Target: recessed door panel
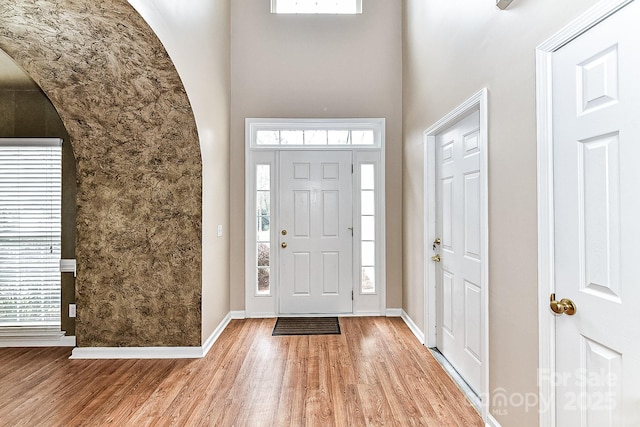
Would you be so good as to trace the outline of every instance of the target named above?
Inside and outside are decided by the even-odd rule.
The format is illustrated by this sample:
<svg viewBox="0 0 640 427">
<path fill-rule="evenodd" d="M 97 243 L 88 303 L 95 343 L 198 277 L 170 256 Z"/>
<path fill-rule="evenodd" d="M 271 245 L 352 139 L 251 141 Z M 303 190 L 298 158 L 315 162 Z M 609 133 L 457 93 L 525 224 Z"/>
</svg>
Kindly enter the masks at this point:
<svg viewBox="0 0 640 427">
<path fill-rule="evenodd" d="M 479 172 L 473 172 L 465 175 L 464 180 L 464 250 L 465 256 L 475 259 L 480 259 L 480 179 Z"/>
<path fill-rule="evenodd" d="M 322 252 L 322 281 L 323 285 L 322 292 L 323 295 L 335 295 L 339 294 L 340 272 L 340 265 L 339 252 Z"/>
<path fill-rule="evenodd" d="M 309 237 L 311 225 L 310 222 L 310 191 L 294 191 L 293 196 L 294 201 L 293 206 L 293 212 L 294 222 L 293 226 L 294 236 L 298 238 L 305 237 Z"/>
<path fill-rule="evenodd" d="M 323 221 L 322 225 L 323 233 L 323 237 L 338 237 L 339 235 L 340 220 L 339 197 L 339 192 L 334 190 L 322 191 L 322 213 Z"/>
<path fill-rule="evenodd" d="M 310 283 L 311 282 L 310 277 L 311 270 L 310 253 L 308 252 L 295 252 L 293 255 L 293 267 L 294 271 L 293 292 L 296 296 L 303 295 L 307 296 L 311 294 Z"/>
<path fill-rule="evenodd" d="M 578 195 L 583 233 L 581 241 L 581 263 L 584 267 L 582 284 L 584 290 L 595 295 L 620 301 L 620 213 L 619 134 L 596 137 L 580 142 L 579 175 Z"/>
</svg>

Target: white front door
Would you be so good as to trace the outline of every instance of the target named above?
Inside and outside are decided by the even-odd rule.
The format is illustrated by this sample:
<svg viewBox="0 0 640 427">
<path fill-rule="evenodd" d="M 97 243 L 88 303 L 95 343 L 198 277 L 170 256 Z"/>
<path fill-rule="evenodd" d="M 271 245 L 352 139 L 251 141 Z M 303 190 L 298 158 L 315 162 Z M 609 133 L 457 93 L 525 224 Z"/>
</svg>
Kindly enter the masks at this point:
<svg viewBox="0 0 640 427">
<path fill-rule="evenodd" d="M 553 113 L 555 282 L 556 301 L 566 297 L 575 303 L 577 310 L 574 315 L 547 313 L 556 317 L 556 372 L 553 379 L 556 389 L 557 426 L 640 426 L 640 68 L 640 1 L 635 1 L 556 51 L 552 58 Z"/>
<path fill-rule="evenodd" d="M 440 242 L 433 242 L 434 253 L 440 254 L 440 261 L 436 261 L 437 311 L 437 347 L 476 393 L 480 394 L 482 372 L 481 347 L 481 296 L 483 291 L 481 287 L 481 209 L 479 112 L 475 111 L 450 128 L 436 136 L 436 232 Z"/>
<path fill-rule="evenodd" d="M 281 151 L 279 167 L 280 228 L 279 233 L 280 243 L 280 314 L 308 314 L 351 313 L 353 284 L 352 263 L 353 218 L 352 207 L 352 153 L 348 151 Z"/>
</svg>

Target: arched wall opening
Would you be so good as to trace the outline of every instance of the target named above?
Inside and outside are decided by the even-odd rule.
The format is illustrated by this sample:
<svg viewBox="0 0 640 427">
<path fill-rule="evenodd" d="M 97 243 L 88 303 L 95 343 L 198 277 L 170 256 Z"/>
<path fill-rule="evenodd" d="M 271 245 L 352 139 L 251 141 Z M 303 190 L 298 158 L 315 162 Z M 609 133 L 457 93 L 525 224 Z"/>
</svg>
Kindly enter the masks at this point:
<svg viewBox="0 0 640 427">
<path fill-rule="evenodd" d="M 103 3 L 84 0 L 44 0 L 36 3 L 16 2 L 0 5 L 0 47 L 20 65 L 46 94 L 57 111 L 67 131 L 76 156 L 77 178 L 76 256 L 78 267 L 75 296 L 78 306 L 76 336 L 79 347 L 200 346 L 201 339 L 202 170 L 198 137 L 192 111 L 181 81 L 167 53 L 151 29 L 125 0 Z"/>
<path fill-rule="evenodd" d="M 0 48 L 0 138 L 29 138 L 54 137 L 63 139 L 62 172 L 62 191 L 61 258 L 66 259 L 75 259 L 76 217 L 76 163 L 69 135 L 54 106 L 36 83 Z M 75 303 L 75 280 L 72 274 L 62 274 L 61 279 L 61 329 L 69 336 L 75 336 L 75 318 L 69 318 L 68 304 Z"/>
</svg>

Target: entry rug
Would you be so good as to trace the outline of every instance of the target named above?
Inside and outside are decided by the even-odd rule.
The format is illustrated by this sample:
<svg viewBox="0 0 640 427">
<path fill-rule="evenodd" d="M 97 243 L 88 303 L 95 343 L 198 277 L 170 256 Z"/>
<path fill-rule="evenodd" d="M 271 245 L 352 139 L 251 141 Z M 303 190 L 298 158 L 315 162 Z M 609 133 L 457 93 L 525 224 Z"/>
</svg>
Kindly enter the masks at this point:
<svg viewBox="0 0 640 427">
<path fill-rule="evenodd" d="M 338 317 L 279 317 L 276 322 L 272 335 L 274 336 L 291 335 L 316 335 L 341 334 Z"/>
</svg>

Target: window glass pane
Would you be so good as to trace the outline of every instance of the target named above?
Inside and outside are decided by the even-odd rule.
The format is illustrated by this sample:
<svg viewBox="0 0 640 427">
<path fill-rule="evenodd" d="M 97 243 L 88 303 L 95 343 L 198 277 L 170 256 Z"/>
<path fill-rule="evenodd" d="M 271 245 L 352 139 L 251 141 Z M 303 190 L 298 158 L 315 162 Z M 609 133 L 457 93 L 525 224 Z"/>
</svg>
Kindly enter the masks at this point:
<svg viewBox="0 0 640 427">
<path fill-rule="evenodd" d="M 256 182 L 257 185 L 256 190 L 270 190 L 270 165 L 256 165 L 256 173 L 257 177 Z"/>
<path fill-rule="evenodd" d="M 366 190 L 372 190 L 375 188 L 374 183 L 375 185 L 374 172 L 374 164 L 362 164 L 361 167 L 361 189 Z"/>
<path fill-rule="evenodd" d="M 361 247 L 361 262 L 362 266 L 375 266 L 375 242 L 362 242 Z"/>
<path fill-rule="evenodd" d="M 272 0 L 272 4 L 276 6 L 271 9 L 277 13 L 306 13 L 345 14 L 355 14 L 360 13 L 358 0 Z"/>
<path fill-rule="evenodd" d="M 268 216 L 270 213 L 270 191 L 257 191 L 257 215 L 264 216 Z"/>
<path fill-rule="evenodd" d="M 362 276 L 361 289 L 362 293 L 371 293 L 375 292 L 375 267 L 362 267 Z"/>
<path fill-rule="evenodd" d="M 303 145 L 303 131 L 284 131 L 284 130 L 280 132 L 281 145 Z"/>
<path fill-rule="evenodd" d="M 264 267 L 262 268 L 258 268 L 257 273 L 258 290 L 258 294 L 269 294 L 270 290 L 270 271 L 269 267 Z"/>
<path fill-rule="evenodd" d="M 270 266 L 270 243 L 258 243 L 257 248 L 257 264 L 260 268 L 260 266 Z"/>
<path fill-rule="evenodd" d="M 276 7 L 275 9 L 276 13 L 296 13 L 296 6 L 297 0 L 271 0 L 276 3 Z"/>
<path fill-rule="evenodd" d="M 371 241 L 375 240 L 375 223 L 374 216 L 361 216 L 361 239 L 364 241 Z"/>
<path fill-rule="evenodd" d="M 260 130 L 256 132 L 256 145 L 279 145 L 279 131 L 264 130 Z"/>
<path fill-rule="evenodd" d="M 270 216 L 259 216 L 257 219 L 257 241 L 270 241 Z"/>
<path fill-rule="evenodd" d="M 323 130 L 308 130 L 304 132 L 304 143 L 307 145 L 327 145 L 327 131 Z"/>
<path fill-rule="evenodd" d="M 349 131 L 328 131 L 328 144 L 333 145 L 345 145 L 349 144 Z"/>
<path fill-rule="evenodd" d="M 361 215 L 374 215 L 375 211 L 375 205 L 374 190 L 365 190 L 361 192 Z"/>
<path fill-rule="evenodd" d="M 352 144 L 357 145 L 374 145 L 374 132 L 371 130 L 365 130 L 363 131 L 352 131 Z"/>
<path fill-rule="evenodd" d="M 343 0 L 342 1 L 332 2 L 327 1 L 327 3 L 335 3 L 335 13 L 344 14 L 354 14 L 358 13 L 357 8 L 357 3 L 355 0 L 351 0 L 347 1 Z"/>
<path fill-rule="evenodd" d="M 297 13 L 317 13 L 317 7 L 316 0 L 297 0 L 296 3 Z"/>
</svg>

